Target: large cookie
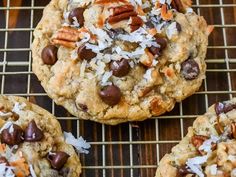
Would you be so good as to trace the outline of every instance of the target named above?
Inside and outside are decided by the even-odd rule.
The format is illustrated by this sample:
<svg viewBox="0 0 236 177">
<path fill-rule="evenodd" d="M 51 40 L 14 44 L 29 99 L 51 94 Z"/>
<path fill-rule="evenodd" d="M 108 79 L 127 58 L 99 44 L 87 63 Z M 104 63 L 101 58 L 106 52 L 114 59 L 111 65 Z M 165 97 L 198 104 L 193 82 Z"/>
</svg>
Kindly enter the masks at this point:
<svg viewBox="0 0 236 177">
<path fill-rule="evenodd" d="M 189 127 L 187 135 L 182 139 L 180 143 L 173 148 L 170 154 L 166 154 L 160 162 L 159 166 L 156 173 L 156 177 L 191 177 L 195 176 L 200 177 L 236 177 L 236 97 L 234 99 L 220 103 L 217 103 L 209 108 L 207 112 L 203 115 L 198 117 L 193 124 L 193 127 Z"/>
<path fill-rule="evenodd" d="M 73 135 L 69 133 L 65 133 L 65 139 L 64 137 L 59 123 L 53 115 L 38 106 L 30 103 L 24 98 L 9 96 L 10 97 L 0 96 L 0 171 L 0 176 L 5 177 L 29 177 L 27 176 L 36 177 L 78 177 L 81 172 L 81 165 L 77 154 L 71 144 L 72 144 L 79 149 L 78 147 L 84 147 L 85 142 L 81 141 L 82 145 L 80 144 L 78 140 L 74 139 Z"/>
<path fill-rule="evenodd" d="M 203 17 L 197 15 L 189 8 L 185 8 L 189 5 L 189 0 L 179 0 L 171 1 L 123 0 L 52 0 L 44 10 L 43 17 L 33 33 L 35 37 L 32 48 L 33 54 L 33 70 L 47 93 L 57 104 L 62 105 L 72 114 L 81 118 L 109 124 L 116 124 L 127 121 L 143 120 L 153 115 L 157 116 L 173 109 L 175 104 L 198 90 L 205 76 L 206 65 L 204 61 L 208 43 L 208 37 L 210 30 Z"/>
</svg>

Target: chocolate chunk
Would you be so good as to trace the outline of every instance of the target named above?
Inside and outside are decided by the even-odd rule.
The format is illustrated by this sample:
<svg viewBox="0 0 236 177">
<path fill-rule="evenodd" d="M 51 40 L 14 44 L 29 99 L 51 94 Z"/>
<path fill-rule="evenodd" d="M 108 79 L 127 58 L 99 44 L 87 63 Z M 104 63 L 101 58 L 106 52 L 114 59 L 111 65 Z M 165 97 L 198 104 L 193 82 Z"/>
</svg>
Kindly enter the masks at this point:
<svg viewBox="0 0 236 177">
<path fill-rule="evenodd" d="M 223 108 L 224 112 L 225 113 L 230 112 L 232 110 L 236 108 L 236 105 L 231 103 L 225 103 L 224 106 L 224 110 Z"/>
<path fill-rule="evenodd" d="M 217 102 L 215 105 L 215 111 L 217 115 L 218 115 L 224 112 L 224 104 L 220 102 Z"/>
<path fill-rule="evenodd" d="M 121 61 L 112 61 L 110 64 L 110 69 L 112 72 L 114 76 L 121 77 L 125 76 L 129 73 L 130 69 L 130 66 L 128 60 L 124 59 L 119 60 Z"/>
<path fill-rule="evenodd" d="M 157 47 L 151 46 L 152 47 L 148 48 L 151 53 L 155 56 L 156 55 L 160 56 L 161 55 L 160 51 L 161 49 Z"/>
<path fill-rule="evenodd" d="M 81 45 L 83 46 L 79 47 L 78 52 L 77 52 L 80 59 L 90 60 L 91 59 L 97 56 L 98 55 L 91 50 L 92 49 L 87 49 L 85 45 Z"/>
<path fill-rule="evenodd" d="M 83 109 L 82 110 L 82 111 L 87 112 L 88 108 L 87 105 L 79 103 L 78 104 L 79 108 Z"/>
<path fill-rule="evenodd" d="M 181 70 L 183 77 L 187 80 L 192 80 L 198 77 L 198 76 L 200 72 L 199 66 L 197 62 L 196 61 L 192 59 L 189 59 L 185 61 L 181 64 Z"/>
<path fill-rule="evenodd" d="M 52 45 L 49 45 L 47 46 L 42 50 L 41 57 L 44 63 L 45 64 L 50 65 L 54 65 L 58 59 L 57 58 L 57 54 L 58 48 L 56 46 Z"/>
<path fill-rule="evenodd" d="M 167 47 L 167 40 L 164 38 L 156 37 L 156 41 L 158 45 L 159 44 L 160 45 L 160 49 L 163 50 Z"/>
<path fill-rule="evenodd" d="M 48 154 L 47 158 L 50 162 L 52 167 L 55 169 L 60 170 L 64 165 L 67 161 L 70 156 L 66 153 L 61 151 L 55 151 L 57 152 L 52 152 Z"/>
<path fill-rule="evenodd" d="M 74 20 L 74 18 L 76 18 L 80 25 L 80 27 L 84 26 L 84 18 L 83 14 L 85 10 L 85 8 L 82 8 L 81 7 L 73 9 L 69 14 L 69 17 L 68 18 L 70 23 L 73 24 Z"/>
<path fill-rule="evenodd" d="M 39 141 L 43 138 L 43 134 L 42 130 L 39 129 L 36 124 L 34 120 L 32 120 L 28 125 L 28 126 L 25 130 L 25 141 L 34 142 Z"/>
<path fill-rule="evenodd" d="M 180 31 L 181 33 L 182 29 L 181 25 L 177 22 L 176 23 L 176 29 L 177 29 L 179 33 Z"/>
<path fill-rule="evenodd" d="M 8 128 L 3 130 L 1 134 L 1 142 L 6 144 L 9 145 L 17 145 L 21 143 L 22 141 L 23 143 L 24 135 L 24 130 L 23 132 L 22 128 L 15 124 L 13 124 Z"/>
<path fill-rule="evenodd" d="M 107 86 L 102 89 L 99 94 L 101 98 L 103 101 L 104 102 L 109 105 L 112 106 L 113 106 L 119 103 L 121 98 L 121 93 L 120 89 L 116 86 L 114 85 L 109 85 L 111 86 Z"/>
<path fill-rule="evenodd" d="M 5 163 L 6 166 L 9 166 L 9 164 L 8 160 L 4 157 L 2 157 L 4 156 L 0 157 L 0 164 Z"/>
</svg>

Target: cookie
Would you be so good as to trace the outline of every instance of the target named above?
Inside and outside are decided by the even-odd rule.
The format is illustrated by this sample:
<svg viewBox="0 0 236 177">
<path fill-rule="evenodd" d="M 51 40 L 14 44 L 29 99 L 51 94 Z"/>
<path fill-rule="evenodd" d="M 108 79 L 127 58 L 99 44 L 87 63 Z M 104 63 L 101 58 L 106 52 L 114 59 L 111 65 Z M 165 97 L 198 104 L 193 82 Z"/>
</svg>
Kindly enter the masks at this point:
<svg viewBox="0 0 236 177">
<path fill-rule="evenodd" d="M 58 104 L 63 106 L 72 114 L 78 117 L 112 125 L 128 121 L 139 121 L 171 111 L 176 103 L 191 95 L 198 90 L 205 76 L 206 66 L 204 61 L 208 43 L 208 36 L 212 28 L 207 25 L 203 17 L 196 15 L 189 6 L 189 0 L 162 1 L 114 0 L 71 0 L 52 0 L 44 10 L 43 16 L 34 32 L 34 41 L 32 46 L 33 58 L 32 68 L 48 95 Z"/>
<path fill-rule="evenodd" d="M 156 177 L 182 177 L 184 176 L 189 177 L 193 176 L 204 177 L 224 177 L 228 176 L 235 177 L 236 175 L 236 98 L 232 99 L 233 100 L 223 102 L 219 102 L 209 108 L 207 112 L 203 115 L 198 117 L 194 122 L 192 127 L 189 127 L 187 135 L 182 139 L 180 143 L 173 148 L 170 154 L 166 154 L 161 160 L 158 168 L 156 173 Z"/>
<path fill-rule="evenodd" d="M 36 177 L 78 177 L 81 172 L 81 164 L 78 156 L 72 145 L 79 150 L 86 152 L 86 148 L 90 147 L 82 139 L 76 140 L 71 133 L 65 133 L 63 134 L 59 123 L 53 115 L 38 106 L 30 103 L 24 98 L 10 96 L 8 97 L 0 95 L 0 176 L 7 176 L 25 177 L 29 176 Z"/>
</svg>

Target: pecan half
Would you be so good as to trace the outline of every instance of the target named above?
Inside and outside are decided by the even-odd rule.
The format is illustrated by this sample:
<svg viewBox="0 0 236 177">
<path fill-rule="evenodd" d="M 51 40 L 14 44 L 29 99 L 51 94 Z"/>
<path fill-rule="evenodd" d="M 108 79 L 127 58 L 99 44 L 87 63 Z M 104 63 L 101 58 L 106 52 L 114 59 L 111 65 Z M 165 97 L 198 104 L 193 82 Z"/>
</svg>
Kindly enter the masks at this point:
<svg viewBox="0 0 236 177">
<path fill-rule="evenodd" d="M 76 46 L 76 42 L 80 40 L 79 33 L 80 32 L 76 29 L 71 27 L 62 27 L 56 34 L 52 39 L 52 43 L 55 45 L 62 45 L 69 48 L 75 48 Z"/>
<path fill-rule="evenodd" d="M 182 0 L 172 0 L 171 5 L 171 6 L 179 12 L 180 12 L 184 13 L 185 11 L 185 10 L 181 1 Z"/>
<path fill-rule="evenodd" d="M 112 25 L 113 25 L 120 22 L 124 20 L 131 20 L 130 25 L 130 31 L 132 32 L 136 30 L 143 25 L 143 21 L 140 17 L 136 16 L 139 14 L 133 9 L 135 8 L 131 5 L 122 5 L 117 7 L 111 8 L 111 15 L 108 17 L 107 22 Z"/>
<path fill-rule="evenodd" d="M 231 130 L 232 136 L 235 140 L 236 138 L 236 123 L 235 122 L 231 124 Z"/>
</svg>

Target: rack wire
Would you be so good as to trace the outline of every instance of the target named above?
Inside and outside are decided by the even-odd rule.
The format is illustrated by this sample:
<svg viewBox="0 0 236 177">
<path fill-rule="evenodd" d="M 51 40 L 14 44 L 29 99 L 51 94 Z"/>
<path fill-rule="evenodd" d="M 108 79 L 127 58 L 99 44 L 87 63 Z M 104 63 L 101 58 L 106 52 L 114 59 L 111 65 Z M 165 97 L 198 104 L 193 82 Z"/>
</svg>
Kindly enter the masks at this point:
<svg viewBox="0 0 236 177">
<path fill-rule="evenodd" d="M 57 117 L 65 131 L 72 131 L 74 135 L 79 136 L 81 135 L 91 143 L 92 147 L 89 155 L 81 155 L 81 159 L 83 171 L 82 176 L 86 177 L 90 176 L 101 177 L 149 177 L 154 176 L 158 163 L 165 153 L 170 152 L 170 149 L 187 133 L 187 127 L 191 125 L 194 119 L 205 112 L 208 106 L 212 104 L 216 101 L 231 99 L 236 94 L 234 77 L 236 76 L 236 26 L 235 22 L 236 18 L 236 0 L 195 0 L 193 3 L 193 8 L 199 15 L 203 15 L 210 24 L 215 24 L 215 29 L 210 37 L 207 57 L 206 62 L 208 66 L 207 70 L 206 77 L 199 92 L 176 105 L 173 111 L 159 117 L 153 117 L 147 121 L 122 124 L 114 127 L 103 125 L 88 121 L 79 120 L 68 113 L 62 107 L 58 106 L 49 98 L 40 85 L 31 68 L 31 45 L 33 38 L 33 31 L 40 19 L 44 8 L 48 1 L 32 0 L 25 1 L 19 0 L 3 0 L 0 4 L 0 78 L 1 94 L 10 95 L 15 95 L 27 97 L 31 101 L 45 108 Z"/>
</svg>

